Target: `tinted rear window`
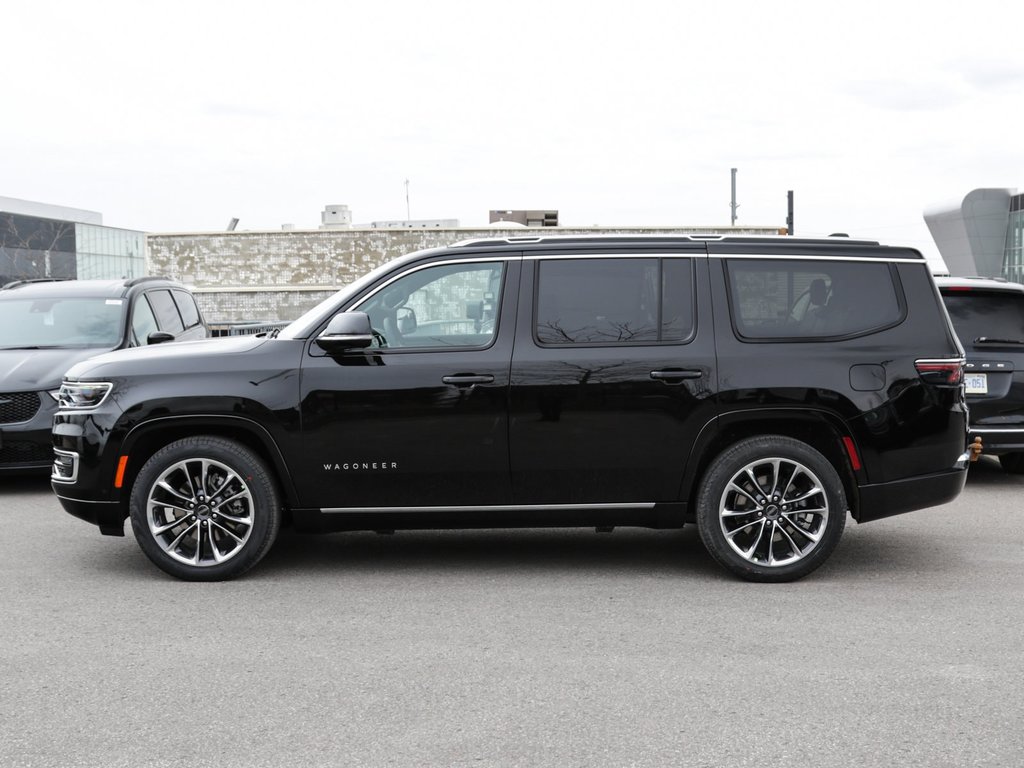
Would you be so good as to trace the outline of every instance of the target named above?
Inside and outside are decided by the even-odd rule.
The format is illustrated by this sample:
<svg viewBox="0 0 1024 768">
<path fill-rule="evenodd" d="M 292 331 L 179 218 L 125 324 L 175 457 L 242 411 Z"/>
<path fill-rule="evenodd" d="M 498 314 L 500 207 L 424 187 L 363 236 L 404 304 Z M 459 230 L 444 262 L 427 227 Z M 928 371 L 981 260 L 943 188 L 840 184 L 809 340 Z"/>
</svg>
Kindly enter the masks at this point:
<svg viewBox="0 0 1024 768">
<path fill-rule="evenodd" d="M 1024 294 L 1002 292 L 972 291 L 942 293 L 943 297 L 956 332 L 962 343 L 971 344 L 982 338 L 1024 342 Z"/>
<path fill-rule="evenodd" d="M 738 257 L 727 261 L 731 306 L 736 333 L 743 339 L 811 339 L 857 335 L 888 327 L 900 321 L 904 315 L 901 294 L 889 265 L 885 263 L 851 262 L 804 259 L 743 259 Z"/>
<path fill-rule="evenodd" d="M 666 343 L 686 341 L 694 329 L 693 269 L 691 260 L 682 258 L 591 258 L 540 261 L 537 294 L 535 336 L 541 344 L 552 345 Z"/>
</svg>

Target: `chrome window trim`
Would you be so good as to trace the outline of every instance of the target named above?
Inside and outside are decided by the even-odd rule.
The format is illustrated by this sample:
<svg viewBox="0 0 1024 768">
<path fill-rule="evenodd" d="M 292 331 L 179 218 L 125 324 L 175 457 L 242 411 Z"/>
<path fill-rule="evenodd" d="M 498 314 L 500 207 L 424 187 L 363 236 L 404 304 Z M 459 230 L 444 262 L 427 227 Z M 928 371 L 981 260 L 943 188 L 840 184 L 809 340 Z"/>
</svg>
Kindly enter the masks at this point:
<svg viewBox="0 0 1024 768">
<path fill-rule="evenodd" d="M 862 262 L 883 264 L 896 263 L 918 264 L 927 266 L 927 262 L 923 259 L 916 259 L 892 257 L 891 258 L 881 257 L 820 255 L 800 254 L 766 254 L 714 253 L 708 254 L 709 258 L 730 259 L 773 260 L 824 261 Z"/>
<path fill-rule="evenodd" d="M 608 253 L 588 253 L 554 254 L 550 253 L 540 254 L 527 254 L 522 258 L 527 261 L 554 260 L 607 259 L 680 258 L 708 258 L 707 253 L 702 251 L 682 252 L 643 251 L 641 252 L 634 251 L 630 252 Z"/>
<path fill-rule="evenodd" d="M 969 432 L 974 433 L 1014 434 L 1019 433 L 1024 434 L 1024 428 L 1014 427 L 977 427 L 969 426 Z"/>
<path fill-rule="evenodd" d="M 522 257 L 518 255 L 509 255 L 507 256 L 488 256 L 477 258 L 465 258 L 450 260 L 443 260 L 427 262 L 402 271 L 387 280 L 362 297 L 346 311 L 360 311 L 360 307 L 378 293 L 394 282 L 416 272 L 434 267 L 464 264 L 482 264 L 489 263 L 521 261 Z M 502 279 L 504 287 L 505 274 L 503 272 Z"/>
<path fill-rule="evenodd" d="M 834 256 L 799 254 L 770 254 L 708 253 L 700 251 L 626 251 L 615 253 L 582 253 L 560 254 L 553 253 L 527 254 L 522 257 L 525 261 L 581 259 L 640 258 L 700 258 L 801 261 L 816 261 L 859 262 L 882 264 L 897 263 L 918 264 L 927 265 L 923 259 L 894 258 L 854 256 Z"/>
<path fill-rule="evenodd" d="M 588 510 L 643 509 L 652 509 L 656 506 L 653 501 L 643 503 L 608 503 L 586 504 L 551 504 L 529 505 L 491 505 L 396 507 L 364 507 L 320 508 L 320 513 L 327 514 L 396 512 L 424 513 L 429 512 L 497 512 L 531 510 L 547 511 L 574 510 L 584 509 Z"/>
</svg>

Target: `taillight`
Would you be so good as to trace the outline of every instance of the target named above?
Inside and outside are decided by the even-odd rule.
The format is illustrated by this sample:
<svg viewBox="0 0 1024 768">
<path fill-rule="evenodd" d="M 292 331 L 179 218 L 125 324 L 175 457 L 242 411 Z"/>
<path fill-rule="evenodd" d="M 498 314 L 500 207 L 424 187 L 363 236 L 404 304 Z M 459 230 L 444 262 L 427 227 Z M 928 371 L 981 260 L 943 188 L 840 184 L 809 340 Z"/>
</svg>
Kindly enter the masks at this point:
<svg viewBox="0 0 1024 768">
<path fill-rule="evenodd" d="M 923 380 L 934 385 L 959 386 L 963 379 L 964 359 L 931 359 L 915 361 L 915 366 L 918 373 Z"/>
</svg>

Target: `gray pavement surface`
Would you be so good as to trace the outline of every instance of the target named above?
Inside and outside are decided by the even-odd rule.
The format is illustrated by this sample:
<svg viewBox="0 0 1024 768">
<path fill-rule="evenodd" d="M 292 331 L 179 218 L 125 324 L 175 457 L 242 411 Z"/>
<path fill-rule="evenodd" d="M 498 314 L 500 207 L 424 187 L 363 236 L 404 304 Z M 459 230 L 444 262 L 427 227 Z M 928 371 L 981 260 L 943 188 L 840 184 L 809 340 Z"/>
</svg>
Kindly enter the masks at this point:
<svg viewBox="0 0 1024 768">
<path fill-rule="evenodd" d="M 1018 766 L 1024 764 L 1024 477 L 1010 476 L 989 458 L 973 469 L 965 494 L 949 505 L 860 526 L 851 523 L 830 562 L 808 579 L 789 585 L 751 585 L 732 579 L 704 554 L 695 527 L 672 533 L 619 528 L 612 536 L 577 530 L 414 532 L 307 537 L 285 532 L 267 559 L 241 581 L 194 585 L 170 579 L 148 562 L 131 537 L 112 539 L 61 511 L 45 481 L 0 478 L 0 767 L 19 766 Z"/>
</svg>

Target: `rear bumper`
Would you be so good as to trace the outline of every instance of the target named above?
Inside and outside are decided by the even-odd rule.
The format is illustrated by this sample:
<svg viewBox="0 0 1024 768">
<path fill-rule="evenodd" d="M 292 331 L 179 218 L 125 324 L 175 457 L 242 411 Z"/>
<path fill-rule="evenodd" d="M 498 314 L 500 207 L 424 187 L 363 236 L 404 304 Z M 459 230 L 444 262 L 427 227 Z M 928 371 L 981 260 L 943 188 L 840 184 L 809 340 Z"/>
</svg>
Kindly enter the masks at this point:
<svg viewBox="0 0 1024 768">
<path fill-rule="evenodd" d="M 957 467 L 952 470 L 885 483 L 864 485 L 859 487 L 859 513 L 856 519 L 860 523 L 871 521 L 950 502 L 960 494 L 966 482 L 968 469 Z"/>
</svg>

